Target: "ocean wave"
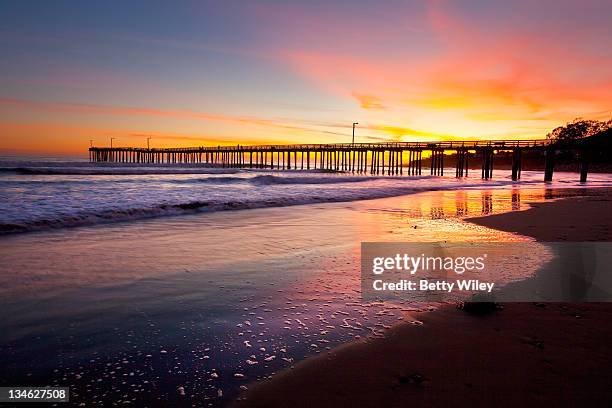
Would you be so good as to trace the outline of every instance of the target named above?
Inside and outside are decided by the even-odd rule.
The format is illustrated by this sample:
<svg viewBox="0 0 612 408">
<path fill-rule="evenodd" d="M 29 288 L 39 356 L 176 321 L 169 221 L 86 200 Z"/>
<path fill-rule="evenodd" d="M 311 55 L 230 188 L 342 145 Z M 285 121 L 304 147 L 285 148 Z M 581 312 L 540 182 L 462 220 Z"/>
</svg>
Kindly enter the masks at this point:
<svg viewBox="0 0 612 408">
<path fill-rule="evenodd" d="M 258 186 L 283 185 L 313 185 L 347 183 L 357 183 L 377 180 L 386 178 L 377 176 L 350 176 L 345 173 L 340 173 L 328 176 L 283 176 L 268 174 L 251 177 L 248 171 L 238 176 L 231 176 L 237 172 L 210 172 L 205 174 L 209 177 L 164 179 L 152 178 L 119 178 L 111 181 L 115 183 L 131 183 L 136 182 L 144 184 L 149 183 L 164 183 L 185 185 L 186 184 L 220 184 L 249 183 Z M 75 179 L 48 179 L 22 179 L 2 180 L 2 183 L 27 185 L 28 184 L 87 184 L 100 182 L 104 183 L 110 181 L 102 179 Z M 172 175 L 176 173 L 113 173 L 105 174 L 99 173 L 95 175 L 141 176 L 148 175 Z M 69 173 L 49 173 L 38 171 L 36 172 L 22 173 L 16 172 L 20 174 L 43 175 L 47 174 L 60 175 L 85 175 L 77 172 Z M 408 177 L 397 177 L 393 180 L 410 180 L 415 179 Z M 428 178 L 424 176 L 419 179 Z"/>
<path fill-rule="evenodd" d="M 218 198 L 207 200 L 198 199 L 190 200 L 181 197 L 175 202 L 167 202 L 146 207 L 133 207 L 79 211 L 72 214 L 47 215 L 47 218 L 42 218 L 18 221 L 12 220 L 3 222 L 0 218 L 0 234 L 13 233 L 92 225 L 194 213 L 290 206 L 317 203 L 345 202 L 381 198 L 411 194 L 425 191 L 462 189 L 473 187 L 491 187 L 509 184 L 504 181 L 483 183 L 462 183 L 458 185 L 435 185 L 429 184 L 425 186 L 405 185 L 401 186 L 374 186 L 363 188 L 354 188 L 326 190 L 318 190 L 310 192 L 303 191 L 294 195 L 273 195 L 269 198 L 245 196 L 231 200 Z M 296 177 L 287 183 L 298 182 L 302 184 L 314 181 L 308 178 Z M 264 179 L 268 182 L 277 182 L 278 180 L 269 177 Z M 361 181 L 361 177 L 353 177 L 353 182 Z M 338 178 L 339 183 L 344 179 Z"/>
<path fill-rule="evenodd" d="M 279 197 L 264 199 L 213 201 L 196 200 L 172 203 L 165 203 L 150 207 L 140 207 L 91 211 L 85 211 L 68 215 L 59 215 L 53 218 L 5 222 L 0 221 L 0 234 L 5 234 L 53 229 L 94 225 L 184 214 L 233 210 L 241 210 L 261 208 L 278 207 L 317 203 L 342 202 L 387 197 L 413 193 L 424 190 L 415 188 L 390 188 L 386 189 L 365 189 L 347 194 L 330 195 L 326 197 L 314 194 L 306 196 L 288 197 Z"/>
<path fill-rule="evenodd" d="M 284 185 L 306 185 L 310 184 L 315 185 L 325 184 L 354 183 L 376 180 L 376 177 L 356 177 L 341 175 L 327 177 L 315 176 L 310 177 L 306 176 L 291 177 L 289 176 L 281 176 L 266 174 L 268 175 L 259 175 L 252 177 L 245 176 L 243 177 L 214 177 L 168 180 L 164 182 L 171 183 L 186 184 L 195 183 L 218 184 L 247 183 L 257 186 Z"/>
<path fill-rule="evenodd" d="M 241 171 L 237 169 L 209 168 L 174 168 L 170 167 L 148 168 L 112 167 L 91 168 L 89 167 L 4 167 L 0 169 L 0 173 L 10 173 L 22 175 L 170 175 L 175 174 L 179 175 L 194 174 L 235 174 Z"/>
<path fill-rule="evenodd" d="M 284 177 L 272 175 L 260 175 L 248 180 L 252 183 L 258 185 L 287 184 L 323 184 L 346 183 L 362 182 L 375 180 L 375 177 L 359 176 L 355 177 L 342 175 L 326 177 L 309 177 L 305 176 L 297 177 Z"/>
</svg>

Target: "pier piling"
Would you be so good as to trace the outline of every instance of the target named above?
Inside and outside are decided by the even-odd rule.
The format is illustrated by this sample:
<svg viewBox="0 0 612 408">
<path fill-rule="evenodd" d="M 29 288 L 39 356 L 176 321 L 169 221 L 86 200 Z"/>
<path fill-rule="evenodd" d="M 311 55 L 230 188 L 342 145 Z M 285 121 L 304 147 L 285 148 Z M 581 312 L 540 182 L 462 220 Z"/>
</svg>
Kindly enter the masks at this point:
<svg viewBox="0 0 612 408">
<path fill-rule="evenodd" d="M 589 151 L 587 150 L 583 150 L 579 152 L 580 162 L 580 182 L 582 183 L 586 183 L 587 179 L 588 172 L 589 158 Z"/>
<path fill-rule="evenodd" d="M 544 181 L 549 182 L 551 182 L 553 178 L 555 155 L 556 153 L 554 149 L 550 148 L 545 150 L 545 170 Z"/>
</svg>

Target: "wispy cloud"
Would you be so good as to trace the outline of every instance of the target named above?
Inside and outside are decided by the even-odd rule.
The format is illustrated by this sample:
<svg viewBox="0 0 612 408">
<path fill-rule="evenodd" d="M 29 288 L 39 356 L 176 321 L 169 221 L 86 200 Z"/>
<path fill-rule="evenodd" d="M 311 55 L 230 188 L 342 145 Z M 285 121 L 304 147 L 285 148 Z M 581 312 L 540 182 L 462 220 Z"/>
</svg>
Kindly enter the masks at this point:
<svg viewBox="0 0 612 408">
<path fill-rule="evenodd" d="M 136 128 L 113 128 L 49 122 L 37 123 L 24 123 L 0 121 L 0 134 L 11 136 L 0 139 L 0 150 L 11 151 L 24 150 L 22 151 L 85 154 L 91 139 L 96 146 L 108 146 L 110 137 L 115 138 L 115 145 L 124 146 L 146 146 L 146 138 L 151 137 L 151 145 L 155 147 L 174 146 L 197 146 L 232 145 L 236 144 L 236 137 L 205 132 L 192 134 L 140 130 Z M 276 139 L 268 136 L 262 137 L 252 137 L 246 136 L 240 139 L 240 144 L 255 144 L 286 143 L 287 141 L 281 138 Z"/>
<path fill-rule="evenodd" d="M 47 102 L 5 98 L 0 98 L 0 106 L 16 107 L 23 109 L 62 113 L 84 114 L 91 115 L 108 115 L 132 117 L 137 116 L 162 118 L 185 119 L 227 123 L 248 126 L 270 127 L 283 130 L 300 131 L 314 133 L 321 133 L 333 135 L 346 135 L 343 133 L 324 129 L 319 127 L 307 126 L 310 122 L 306 121 L 302 125 L 298 119 L 294 121 L 222 114 L 190 110 L 172 110 L 143 107 L 110 106 L 105 105 L 63 102 Z M 320 126 L 325 127 L 326 123 L 320 123 Z"/>
<path fill-rule="evenodd" d="M 408 137 L 417 138 L 423 140 L 448 140 L 457 139 L 457 136 L 455 135 L 442 134 L 418 130 L 410 128 L 400 126 L 378 125 L 374 125 L 367 127 L 374 130 L 380 131 L 391 136 L 396 140 L 403 140 L 404 137 Z"/>
</svg>

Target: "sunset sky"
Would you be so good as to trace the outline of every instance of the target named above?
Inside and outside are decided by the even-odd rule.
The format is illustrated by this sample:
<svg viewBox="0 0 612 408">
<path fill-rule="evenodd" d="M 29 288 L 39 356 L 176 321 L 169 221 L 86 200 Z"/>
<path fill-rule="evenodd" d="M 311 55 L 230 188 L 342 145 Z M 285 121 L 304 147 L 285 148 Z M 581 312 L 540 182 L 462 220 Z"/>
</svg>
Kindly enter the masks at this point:
<svg viewBox="0 0 612 408">
<path fill-rule="evenodd" d="M 149 135 L 153 147 L 264 143 L 308 143 L 351 142 L 351 122 L 358 122 L 357 141 L 401 140 L 406 141 L 457 138 L 540 138 L 555 127 L 576 118 L 605 119 L 612 117 L 612 2 L 587 0 L 439 1 L 183 1 L 14 1 L 0 1 L 0 153 L 85 153 L 91 138 L 96 146 L 108 145 L 111 136 L 117 146 L 145 146 Z"/>
</svg>

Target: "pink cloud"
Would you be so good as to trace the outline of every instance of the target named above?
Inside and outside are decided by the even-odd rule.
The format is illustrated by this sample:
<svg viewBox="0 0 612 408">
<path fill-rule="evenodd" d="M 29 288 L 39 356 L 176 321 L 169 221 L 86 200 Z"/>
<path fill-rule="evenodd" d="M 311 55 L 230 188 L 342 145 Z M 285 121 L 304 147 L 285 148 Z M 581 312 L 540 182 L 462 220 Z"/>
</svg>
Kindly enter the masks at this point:
<svg viewBox="0 0 612 408">
<path fill-rule="evenodd" d="M 303 46 L 279 51 L 280 58 L 299 73 L 332 94 L 357 99 L 363 109 L 381 106 L 395 107 L 412 106 L 423 108 L 460 110 L 473 118 L 497 108 L 500 116 L 509 115 L 519 118 L 560 118 L 575 114 L 591 114 L 612 107 L 612 97 L 609 92 L 612 84 L 612 56 L 582 47 L 573 32 L 562 21 L 552 28 L 547 21 L 543 29 L 528 27 L 513 29 L 513 21 L 499 21 L 505 27 L 498 30 L 485 29 L 480 21 L 467 21 L 452 9 L 453 2 L 431 1 L 424 16 L 429 28 L 428 33 L 432 51 L 416 50 L 412 56 L 407 56 L 405 50 L 389 50 L 388 56 L 370 55 L 367 40 L 361 53 L 347 53 L 340 49 L 334 52 L 327 46 L 312 46 L 310 42 Z M 369 95 L 376 95 L 376 104 L 369 103 Z M 320 31 L 313 30 L 311 36 Z"/>
</svg>

